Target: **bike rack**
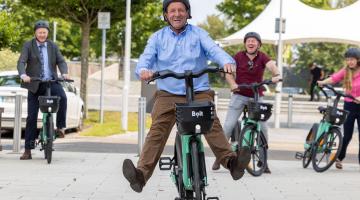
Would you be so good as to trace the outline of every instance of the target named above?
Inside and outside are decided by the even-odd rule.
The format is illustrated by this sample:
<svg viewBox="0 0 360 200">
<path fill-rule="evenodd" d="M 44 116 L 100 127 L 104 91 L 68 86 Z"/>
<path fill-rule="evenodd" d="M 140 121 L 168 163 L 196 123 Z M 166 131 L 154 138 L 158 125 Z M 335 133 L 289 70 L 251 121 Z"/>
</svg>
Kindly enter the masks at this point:
<svg viewBox="0 0 360 200">
<path fill-rule="evenodd" d="M 22 95 L 17 93 L 15 96 L 15 109 L 14 124 L 13 143 L 13 153 L 20 153 L 21 147 L 21 141 L 22 119 Z"/>
<path fill-rule="evenodd" d="M 144 142 L 145 129 L 146 119 L 146 97 L 141 97 L 139 98 L 138 115 L 138 156 L 141 153 Z"/>
</svg>

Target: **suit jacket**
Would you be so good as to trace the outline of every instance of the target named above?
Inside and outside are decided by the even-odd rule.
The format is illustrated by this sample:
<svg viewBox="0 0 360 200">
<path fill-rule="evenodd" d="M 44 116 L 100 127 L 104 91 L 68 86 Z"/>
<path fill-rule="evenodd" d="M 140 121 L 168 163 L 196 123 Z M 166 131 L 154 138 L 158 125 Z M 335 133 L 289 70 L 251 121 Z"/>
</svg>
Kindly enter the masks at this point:
<svg viewBox="0 0 360 200">
<path fill-rule="evenodd" d="M 24 44 L 21 53 L 20 57 L 18 61 L 17 67 L 20 77 L 23 73 L 31 77 L 41 77 L 41 69 L 42 69 L 41 65 L 39 49 L 37 45 L 36 39 L 34 38 Z M 57 45 L 51 41 L 47 39 L 48 64 L 49 62 L 50 69 L 55 78 L 58 78 L 57 65 L 61 74 L 68 74 L 68 68 L 66 63 Z M 32 92 L 32 93 L 36 93 L 39 87 L 40 82 L 36 81 L 35 82 L 25 83 L 21 83 L 21 87 L 25 88 Z"/>
</svg>

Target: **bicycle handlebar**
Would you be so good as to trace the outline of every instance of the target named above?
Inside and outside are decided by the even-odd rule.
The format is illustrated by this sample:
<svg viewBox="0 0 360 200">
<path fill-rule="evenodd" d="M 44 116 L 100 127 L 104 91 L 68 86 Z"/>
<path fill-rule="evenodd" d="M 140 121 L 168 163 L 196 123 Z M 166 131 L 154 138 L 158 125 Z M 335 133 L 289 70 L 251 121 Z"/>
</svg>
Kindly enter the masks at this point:
<svg viewBox="0 0 360 200">
<path fill-rule="evenodd" d="M 336 91 L 333 86 L 326 84 L 322 86 L 330 90 L 338 97 L 338 96 L 341 97 L 346 97 L 351 99 L 355 101 L 357 100 L 351 95 L 347 94 L 346 94 L 342 92 Z M 326 94 L 327 94 L 326 91 L 323 90 L 322 87 L 319 86 L 320 89 Z"/>
<path fill-rule="evenodd" d="M 57 82 L 73 82 L 75 81 L 71 79 L 57 78 L 58 79 L 43 80 L 41 78 L 37 77 L 30 77 L 31 82 L 38 81 L 42 83 L 46 83 Z"/>
<path fill-rule="evenodd" d="M 155 72 L 150 80 L 147 81 L 148 84 L 153 81 L 157 79 L 162 79 L 166 78 L 171 77 L 178 79 L 185 79 L 186 77 L 193 78 L 197 78 L 203 75 L 203 74 L 211 72 L 211 73 L 222 72 L 226 73 L 225 72 L 222 68 L 216 67 L 208 67 L 198 72 L 194 72 L 190 70 L 183 73 L 177 73 L 173 71 L 169 70 L 164 70 Z"/>
<path fill-rule="evenodd" d="M 271 81 L 273 80 L 266 79 L 268 80 L 263 80 L 262 82 L 258 83 L 254 82 L 256 83 L 244 84 L 238 84 L 238 87 L 239 89 L 244 88 L 248 88 L 255 89 L 259 88 L 264 85 L 266 85 L 277 84 Z M 279 82 L 282 82 L 282 79 L 280 79 Z"/>
</svg>

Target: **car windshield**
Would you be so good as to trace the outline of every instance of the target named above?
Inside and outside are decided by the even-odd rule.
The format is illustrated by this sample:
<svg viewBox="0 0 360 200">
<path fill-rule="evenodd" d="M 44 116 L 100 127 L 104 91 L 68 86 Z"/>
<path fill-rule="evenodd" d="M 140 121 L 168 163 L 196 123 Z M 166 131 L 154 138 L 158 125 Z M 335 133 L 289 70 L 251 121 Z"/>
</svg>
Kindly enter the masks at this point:
<svg viewBox="0 0 360 200">
<path fill-rule="evenodd" d="M 0 76 L 0 86 L 19 86 L 20 84 L 20 80 L 19 76 L 15 75 L 11 76 Z"/>
</svg>

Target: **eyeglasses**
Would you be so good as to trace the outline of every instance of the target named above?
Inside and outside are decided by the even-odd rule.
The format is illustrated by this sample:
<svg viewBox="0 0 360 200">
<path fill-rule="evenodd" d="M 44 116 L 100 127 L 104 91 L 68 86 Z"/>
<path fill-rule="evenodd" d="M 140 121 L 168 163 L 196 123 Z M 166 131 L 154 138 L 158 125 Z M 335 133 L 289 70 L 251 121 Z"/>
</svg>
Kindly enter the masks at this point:
<svg viewBox="0 0 360 200">
<path fill-rule="evenodd" d="M 254 62 L 251 60 L 249 60 L 248 63 L 248 70 L 252 70 L 254 66 Z"/>
</svg>

